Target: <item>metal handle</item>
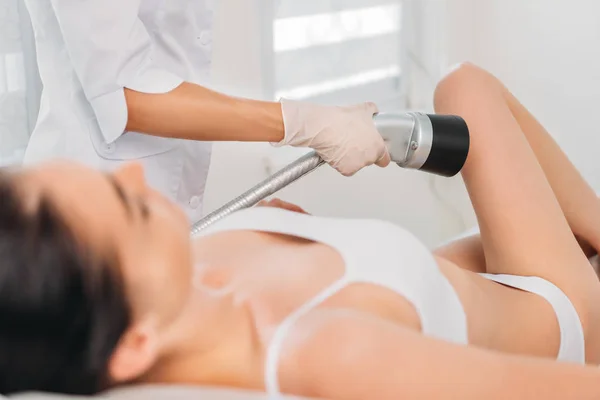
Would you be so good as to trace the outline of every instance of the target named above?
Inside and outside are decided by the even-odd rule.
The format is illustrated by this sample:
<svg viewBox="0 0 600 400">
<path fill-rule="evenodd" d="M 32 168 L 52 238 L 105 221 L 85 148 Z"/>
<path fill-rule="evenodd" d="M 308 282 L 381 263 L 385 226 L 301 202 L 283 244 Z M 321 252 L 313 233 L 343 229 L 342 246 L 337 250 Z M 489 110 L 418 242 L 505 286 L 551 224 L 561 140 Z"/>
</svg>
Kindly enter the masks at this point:
<svg viewBox="0 0 600 400">
<path fill-rule="evenodd" d="M 325 163 L 317 153 L 313 151 L 301 157 L 239 196 L 218 209 L 209 214 L 193 225 L 191 229 L 191 235 L 196 236 L 199 232 L 215 222 L 237 211 L 254 206 L 262 200 L 273 194 L 314 170 Z"/>
<path fill-rule="evenodd" d="M 460 171 L 467 157 L 469 148 L 469 132 L 466 123 L 460 117 L 427 115 L 419 113 L 402 113 L 398 114 L 377 114 L 374 118 L 375 126 L 384 139 L 392 160 L 402 167 L 416 169 L 445 176 L 452 176 Z M 191 227 L 191 235 L 195 236 L 203 229 L 234 212 L 251 207 L 325 163 L 315 151 L 301 157 L 241 195 L 205 217 Z"/>
</svg>

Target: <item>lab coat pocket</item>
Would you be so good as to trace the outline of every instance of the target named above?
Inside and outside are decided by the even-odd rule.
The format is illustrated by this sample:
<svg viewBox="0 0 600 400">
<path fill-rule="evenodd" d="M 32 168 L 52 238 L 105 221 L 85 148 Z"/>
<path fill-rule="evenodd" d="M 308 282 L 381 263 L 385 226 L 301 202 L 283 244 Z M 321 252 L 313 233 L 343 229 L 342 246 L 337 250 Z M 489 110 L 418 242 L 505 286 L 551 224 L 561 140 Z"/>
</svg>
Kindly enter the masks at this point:
<svg viewBox="0 0 600 400">
<path fill-rule="evenodd" d="M 176 147 L 180 143 L 178 139 L 159 137 L 136 132 L 127 131 L 112 143 L 107 143 L 99 130 L 95 121 L 91 121 L 89 131 L 94 148 L 100 157 L 110 160 L 130 160 L 143 158 L 167 152 Z"/>
</svg>

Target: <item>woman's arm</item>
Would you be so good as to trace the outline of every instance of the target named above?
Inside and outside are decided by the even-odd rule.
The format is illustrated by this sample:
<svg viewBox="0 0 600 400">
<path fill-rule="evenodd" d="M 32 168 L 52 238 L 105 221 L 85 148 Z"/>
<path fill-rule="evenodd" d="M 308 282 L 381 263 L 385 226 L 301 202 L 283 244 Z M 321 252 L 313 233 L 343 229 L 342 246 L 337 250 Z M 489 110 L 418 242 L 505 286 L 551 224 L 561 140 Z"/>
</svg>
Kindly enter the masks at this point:
<svg viewBox="0 0 600 400">
<path fill-rule="evenodd" d="M 127 130 L 162 136 L 201 140 L 280 141 L 285 134 L 280 104 L 241 100 L 217 93 L 195 84 L 184 82 L 183 78 L 175 74 L 154 61 L 151 35 L 139 17 L 142 1 L 138 0 L 51 0 L 73 68 L 96 117 L 105 140 L 110 143 L 117 139 Z"/>
<path fill-rule="evenodd" d="M 345 176 L 353 175 L 363 167 L 373 164 L 384 167 L 390 163 L 390 157 L 383 139 L 375 127 L 372 116 L 379 111 L 373 102 L 341 107 L 318 105 L 305 102 L 286 100 L 271 102 L 234 98 L 191 83 L 183 83 L 172 91 L 165 93 L 142 93 L 126 89 L 128 115 L 127 129 L 152 135 L 206 141 L 265 141 L 275 143 L 279 146 L 312 147 L 326 162 Z"/>
<path fill-rule="evenodd" d="M 281 364 L 282 390 L 290 393 L 344 400 L 448 399 L 475 400 L 533 399 L 558 400 L 569 399 L 588 400 L 600 398 L 600 369 L 546 360 L 501 354 L 469 346 L 458 345 L 427 337 L 417 332 L 380 319 L 353 312 L 322 311 L 320 315 L 311 317 L 321 326 L 305 339 L 289 359 Z M 287 380 L 286 376 L 296 376 Z"/>
<path fill-rule="evenodd" d="M 195 84 L 184 82 L 172 91 L 165 93 L 146 93 L 125 89 L 128 112 L 128 118 L 126 130 L 145 133 L 158 136 L 206 141 L 280 142 L 284 136 L 284 125 L 281 106 L 279 103 L 242 99 L 228 96 Z"/>
<path fill-rule="evenodd" d="M 286 210 L 295 212 L 310 215 L 306 211 L 299 206 L 282 200 L 277 198 L 273 198 L 269 200 L 263 200 L 259 202 L 256 206 L 261 207 L 267 207 L 280 208 Z"/>
<path fill-rule="evenodd" d="M 294 101 L 267 102 L 234 98 L 185 81 L 182 77 L 156 63 L 153 56 L 152 36 L 139 16 L 142 5 L 142 0 L 50 0 L 58 22 L 71 63 L 95 116 L 97 124 L 106 143 L 116 142 L 127 130 L 151 135 L 205 141 L 261 141 L 293 146 L 313 148 L 328 163 L 342 174 L 348 176 L 369 165 L 388 166 L 390 159 L 384 141 L 373 123 L 373 115 L 379 111 L 374 103 L 366 103 L 344 107 L 321 106 Z"/>
</svg>

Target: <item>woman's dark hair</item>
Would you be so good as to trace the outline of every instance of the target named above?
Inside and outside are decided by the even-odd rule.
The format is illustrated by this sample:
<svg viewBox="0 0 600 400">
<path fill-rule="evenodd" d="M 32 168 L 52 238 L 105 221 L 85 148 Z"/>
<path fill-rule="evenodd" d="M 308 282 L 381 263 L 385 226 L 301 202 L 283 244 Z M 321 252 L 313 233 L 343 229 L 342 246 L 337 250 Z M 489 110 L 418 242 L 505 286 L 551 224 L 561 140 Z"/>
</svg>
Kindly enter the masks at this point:
<svg viewBox="0 0 600 400">
<path fill-rule="evenodd" d="M 107 365 L 110 357 L 130 321 L 130 313 L 120 274 L 116 266 L 116 258 L 110 257 L 101 258 L 81 244 L 48 198 L 43 196 L 35 210 L 27 210 L 12 179 L 5 173 L 0 173 L 0 394 L 32 391 L 87 395 L 102 391 L 108 387 Z"/>
</svg>

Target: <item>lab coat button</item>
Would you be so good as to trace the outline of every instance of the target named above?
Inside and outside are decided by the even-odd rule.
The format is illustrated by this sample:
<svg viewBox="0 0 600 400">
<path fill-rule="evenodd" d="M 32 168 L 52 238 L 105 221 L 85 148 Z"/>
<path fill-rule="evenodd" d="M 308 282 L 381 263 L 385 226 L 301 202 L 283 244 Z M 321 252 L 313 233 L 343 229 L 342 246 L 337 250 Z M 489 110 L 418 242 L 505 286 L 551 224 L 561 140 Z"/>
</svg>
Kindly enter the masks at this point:
<svg viewBox="0 0 600 400">
<path fill-rule="evenodd" d="M 200 198 L 197 196 L 193 196 L 190 200 L 189 202 L 190 206 L 192 209 L 196 209 L 199 207 L 200 203 Z"/>
<path fill-rule="evenodd" d="M 114 143 L 105 143 L 104 145 L 104 149 L 107 154 L 113 154 L 116 150 L 116 144 Z"/>
<path fill-rule="evenodd" d="M 212 35 L 210 31 L 204 31 L 200 33 L 199 39 L 201 44 L 203 45 L 207 45 L 211 43 L 212 41 Z"/>
</svg>

